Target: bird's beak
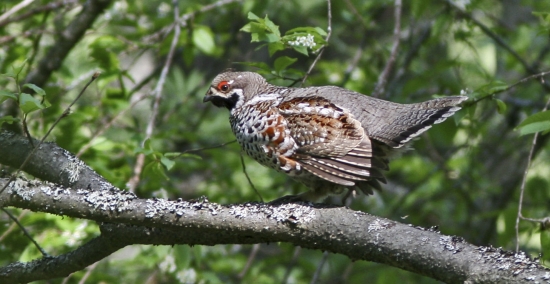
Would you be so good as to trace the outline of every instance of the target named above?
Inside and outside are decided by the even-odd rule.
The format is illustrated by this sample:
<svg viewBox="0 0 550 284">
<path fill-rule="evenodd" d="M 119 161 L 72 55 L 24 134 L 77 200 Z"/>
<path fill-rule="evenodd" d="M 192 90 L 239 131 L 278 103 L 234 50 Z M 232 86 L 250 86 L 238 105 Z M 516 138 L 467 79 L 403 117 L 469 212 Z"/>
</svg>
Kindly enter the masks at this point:
<svg viewBox="0 0 550 284">
<path fill-rule="evenodd" d="M 212 101 L 213 97 L 213 93 L 211 88 L 209 88 L 209 89 L 205 95 L 205 97 L 203 99 L 203 103 L 207 102 Z"/>
</svg>

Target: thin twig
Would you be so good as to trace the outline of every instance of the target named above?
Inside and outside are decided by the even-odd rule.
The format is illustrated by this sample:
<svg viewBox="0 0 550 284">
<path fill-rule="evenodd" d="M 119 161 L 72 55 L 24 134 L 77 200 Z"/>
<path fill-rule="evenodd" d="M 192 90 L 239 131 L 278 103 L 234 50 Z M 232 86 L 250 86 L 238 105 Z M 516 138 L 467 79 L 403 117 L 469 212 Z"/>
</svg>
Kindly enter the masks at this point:
<svg viewBox="0 0 550 284">
<path fill-rule="evenodd" d="M 328 43 L 331 36 L 332 30 L 332 19 L 331 4 L 331 0 L 327 0 L 328 18 L 327 36 L 326 36 L 325 40 L 326 44 L 322 47 L 319 49 L 318 54 L 306 73 L 303 78 L 300 86 L 302 86 L 305 82 L 315 66 L 321 57 Z"/>
<path fill-rule="evenodd" d="M 26 165 L 29 161 L 36 151 L 45 140 L 49 136 L 51 132 L 55 127 L 61 120 L 69 115 L 70 109 L 83 94 L 90 84 L 98 78 L 100 74 L 99 72 L 95 72 L 90 80 L 83 88 L 76 98 L 75 98 L 58 118 L 54 122 L 47 132 L 39 142 L 32 150 L 15 173 L 11 175 L 11 176 L 2 189 L 0 189 L 1 194 L 7 187 L 15 178 Z"/>
<path fill-rule="evenodd" d="M 327 259 L 329 254 L 328 251 L 324 251 L 321 259 L 314 274 L 310 283 L 310 284 L 314 284 L 318 282 L 322 269 Z"/>
<path fill-rule="evenodd" d="M 364 20 L 362 15 L 361 15 L 353 4 L 350 0 L 346 0 L 344 1 L 348 7 L 349 10 L 354 14 L 365 29 L 368 29 L 368 25 L 366 21 Z"/>
<path fill-rule="evenodd" d="M 524 195 L 525 188 L 527 177 L 532 160 L 534 151 L 539 134 L 539 132 L 536 132 L 533 138 L 527 159 L 527 162 L 521 184 L 520 190 L 520 194 L 518 207 L 518 211 L 516 219 L 515 227 L 516 241 L 516 253 L 519 252 L 519 223 L 521 219 L 530 220 L 522 216 L 522 206 Z M 546 111 L 550 104 L 550 97 L 544 107 L 542 111 Z"/>
<path fill-rule="evenodd" d="M 89 266 L 88 267 L 86 270 L 86 272 L 83 277 L 82 277 L 78 283 L 80 284 L 84 284 L 88 282 L 86 281 L 89 277 L 93 271 L 97 266 L 99 263 L 99 261 L 98 261 Z"/>
<path fill-rule="evenodd" d="M 400 43 L 401 31 L 401 22 L 402 0 L 395 0 L 395 6 L 394 10 L 395 24 L 393 33 L 394 37 L 391 51 L 390 56 L 381 74 L 379 75 L 377 83 L 371 96 L 375 97 L 379 97 L 384 91 L 391 71 L 396 60 L 399 47 Z"/>
<path fill-rule="evenodd" d="M 7 210 L 3 208 L 1 210 L 6 213 L 9 217 L 11 219 L 18 225 L 23 232 L 26 237 L 33 243 L 38 250 L 42 253 L 43 257 L 50 257 L 50 255 L 35 241 L 33 237 L 30 236 L 30 235 L 23 225 L 19 222 L 18 218 L 17 218 Z"/>
<path fill-rule="evenodd" d="M 301 252 L 301 247 L 297 246 L 296 246 L 294 250 L 293 255 L 291 260 L 288 264 L 285 274 L 282 281 L 282 284 L 284 284 L 288 283 L 288 279 L 293 268 L 295 266 L 299 256 Z"/>
<path fill-rule="evenodd" d="M 45 12 L 49 12 L 54 10 L 59 11 L 59 8 L 63 6 L 70 6 L 78 3 L 78 0 L 63 0 L 58 2 L 50 3 L 46 4 L 46 5 L 34 8 L 23 14 L 18 16 L 7 19 L 0 19 L 0 28 L 14 22 L 18 22 L 25 19 L 33 16 L 40 13 Z"/>
<path fill-rule="evenodd" d="M 261 244 L 254 244 L 248 258 L 247 262 L 242 270 L 237 276 L 238 279 L 242 281 L 242 280 L 248 271 L 251 266 L 253 261 L 254 261 L 258 251 L 259 251 L 260 245 Z"/>
<path fill-rule="evenodd" d="M 516 86 L 526 82 L 530 80 L 535 79 L 541 78 L 549 74 L 550 74 L 550 71 L 547 71 L 535 74 L 526 77 L 520 80 L 515 83 L 510 85 L 505 88 L 499 89 L 496 91 L 488 94 L 484 96 L 478 98 L 474 100 L 469 100 L 463 104 L 466 105 L 464 106 L 474 105 L 480 101 L 481 101 L 488 98 L 492 98 L 492 96 L 501 93 L 505 92 L 515 87 Z"/>
<path fill-rule="evenodd" d="M 12 15 L 16 13 L 20 10 L 31 4 L 35 0 L 25 0 L 23 1 L 22 1 L 0 16 L 0 23 L 1 23 L 7 19 Z"/>
<path fill-rule="evenodd" d="M 261 202 L 265 202 L 264 201 L 262 197 L 257 189 L 251 180 L 246 170 L 246 165 L 245 167 L 244 159 L 242 154 L 241 152 L 240 157 L 243 170 L 243 172 L 245 175 L 249 183 L 260 199 Z"/>
<path fill-rule="evenodd" d="M 7 236 L 17 227 L 17 223 L 13 223 L 0 237 L 0 243 L 2 243 Z M 17 220 L 21 220 L 29 211 L 27 210 L 23 210 L 19 216 L 18 215 Z"/>
<path fill-rule="evenodd" d="M 174 34 L 171 45 L 157 84 L 153 92 L 154 98 L 154 102 L 151 115 L 148 124 L 146 128 L 145 137 L 143 140 L 142 145 L 144 144 L 146 140 L 150 139 L 153 133 L 155 121 L 158 115 L 158 110 L 162 96 L 162 91 L 170 68 L 180 35 L 181 30 L 180 25 L 175 25 L 174 30 Z M 145 162 L 145 155 L 141 153 L 138 154 L 134 168 L 134 174 L 128 182 L 128 187 L 130 192 L 134 192 L 139 182 L 141 173 Z M 179 15 L 179 9 L 178 0 L 173 0 L 174 12 L 174 21 L 177 22 Z"/>
</svg>

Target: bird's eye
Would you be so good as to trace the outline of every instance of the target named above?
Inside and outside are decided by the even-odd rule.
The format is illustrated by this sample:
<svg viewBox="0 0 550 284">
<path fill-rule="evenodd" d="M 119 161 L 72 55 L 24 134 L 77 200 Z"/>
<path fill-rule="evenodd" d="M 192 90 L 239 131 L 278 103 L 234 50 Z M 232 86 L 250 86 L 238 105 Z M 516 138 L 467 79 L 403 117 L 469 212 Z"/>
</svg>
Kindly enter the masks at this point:
<svg viewBox="0 0 550 284">
<path fill-rule="evenodd" d="M 217 89 L 223 91 L 223 92 L 227 92 L 229 90 L 230 86 L 228 82 L 227 81 L 223 81 L 218 84 Z"/>
</svg>

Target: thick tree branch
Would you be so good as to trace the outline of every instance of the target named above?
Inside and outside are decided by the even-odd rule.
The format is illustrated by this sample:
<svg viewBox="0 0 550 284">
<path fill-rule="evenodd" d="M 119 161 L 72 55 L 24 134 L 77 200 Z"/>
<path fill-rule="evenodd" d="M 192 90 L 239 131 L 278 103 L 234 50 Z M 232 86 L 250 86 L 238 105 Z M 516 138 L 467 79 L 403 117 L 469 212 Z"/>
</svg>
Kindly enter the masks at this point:
<svg viewBox="0 0 550 284">
<path fill-rule="evenodd" d="M 529 279 L 540 280 L 550 278 L 550 271 L 530 260 L 522 253 L 516 254 L 492 248 L 477 247 L 467 243 L 462 238 L 442 235 L 438 232 L 415 227 L 342 207 L 329 207 L 322 205 L 287 204 L 276 206 L 260 203 L 224 206 L 206 201 L 169 201 L 162 199 L 140 199 L 131 193 L 115 189 L 95 190 L 64 188 L 47 182 L 29 181 L 20 178 L 10 184 L 5 192 L 0 195 L 0 207 L 11 206 L 55 214 L 104 222 L 124 224 L 103 228 L 102 233 L 105 239 L 116 239 L 104 244 L 104 238 L 94 239 L 93 243 L 86 244 L 79 250 L 87 250 L 92 246 L 111 247 L 115 249 L 102 249 L 103 253 L 86 259 L 85 254 L 73 252 L 50 259 L 35 260 L 29 263 L 14 263 L 0 269 L 0 282 L 29 280 L 29 268 L 33 271 L 32 275 L 48 275 L 58 278 L 56 263 L 61 267 L 68 262 L 79 263 L 72 268 L 77 270 L 94 262 L 117 249 L 129 244 L 150 244 L 163 245 L 186 244 L 192 245 L 239 244 L 286 242 L 299 246 L 343 254 L 351 258 L 379 262 L 428 276 L 449 283 L 506 283 L 528 283 Z M 0 179 L 0 186 L 4 185 L 6 179 Z M 107 229 L 112 231 L 112 235 L 108 234 Z"/>
<path fill-rule="evenodd" d="M 84 245 L 71 252 L 55 257 L 51 257 L 39 259 L 26 263 L 16 262 L 0 268 L 0 280 L 3 283 L 25 283 L 38 280 L 55 278 L 67 276 L 71 273 L 81 270 L 94 263 L 106 257 L 129 244 L 126 238 L 116 235 L 102 234 Z"/>
<path fill-rule="evenodd" d="M 30 159 L 26 166 L 22 170 L 38 178 L 68 187 L 97 189 L 111 186 L 110 183 L 80 160 L 67 151 L 53 143 L 43 143 Z M 28 139 L 12 132 L 0 130 L 0 164 L 8 165 L 14 168 L 19 168 L 33 148 Z M 39 140 L 33 140 L 35 145 L 38 145 Z"/>
</svg>

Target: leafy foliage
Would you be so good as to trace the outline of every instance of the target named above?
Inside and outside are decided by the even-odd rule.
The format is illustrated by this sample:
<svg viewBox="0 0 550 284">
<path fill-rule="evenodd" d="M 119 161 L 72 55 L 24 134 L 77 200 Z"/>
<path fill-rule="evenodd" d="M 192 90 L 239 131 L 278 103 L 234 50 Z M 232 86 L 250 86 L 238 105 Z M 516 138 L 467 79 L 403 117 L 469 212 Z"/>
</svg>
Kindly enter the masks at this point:
<svg viewBox="0 0 550 284">
<path fill-rule="evenodd" d="M 137 154 L 146 155 L 136 192 L 139 196 L 192 199 L 202 196 L 221 204 L 260 200 L 241 169 L 241 152 L 229 128 L 227 111 L 202 104 L 202 97 L 215 74 L 229 67 L 259 71 L 275 84 L 298 85 L 322 47 L 324 52 L 305 85 L 337 85 L 370 95 L 390 57 L 395 19 L 393 1 L 332 1 L 331 40 L 325 41 L 329 29 L 326 1 L 224 1 L 201 12 L 205 1 L 178 1 L 181 31 L 176 52 L 165 81 L 152 136 L 146 138 L 146 128 L 153 112 L 153 96 L 174 35 L 174 7 L 167 1 L 114 1 L 82 38 L 44 85 L 26 81 L 49 51 L 63 41 L 62 32 L 79 11 L 81 2 L 37 0 L 0 23 L 0 99 L 0 126 L 20 129 L 24 119 L 32 136 L 42 138 L 96 70 L 103 72 L 47 139 L 76 154 L 101 175 L 122 189 L 134 175 Z M 525 185 L 523 216 L 547 218 L 550 195 L 550 157 L 547 132 L 550 127 L 550 112 L 543 111 L 550 90 L 547 77 L 519 80 L 550 69 L 548 39 L 550 3 L 546 1 L 438 1 L 403 1 L 399 50 L 382 98 L 402 103 L 414 103 L 440 95 L 466 94 L 472 98 L 455 119 L 436 126 L 412 144 L 414 149 L 391 161 L 387 185 L 373 196 L 359 196 L 350 203 L 351 208 L 425 227 L 437 226 L 443 233 L 461 236 L 473 243 L 514 249 L 516 219 L 521 183 L 533 136 L 528 134 L 540 132 Z M 97 263 L 88 277 L 84 271 L 69 276 L 69 281 L 108 282 L 134 283 L 148 279 L 165 283 L 222 283 L 233 282 L 256 283 L 308 283 L 321 263 L 322 252 L 302 250 L 293 261 L 294 247 L 287 244 L 263 244 L 258 246 L 234 245 L 207 247 L 165 247 L 133 246 Z M 86 221 L 9 209 L 51 255 L 72 250 L 98 233 L 96 225 Z M 340 255 L 330 255 L 320 274 L 320 282 L 385 283 L 406 279 L 411 283 L 430 283 L 430 279 L 378 264 L 352 261 Z M 37 258 L 41 255 L 4 214 L 0 216 L 0 265 Z M 265 201 L 303 190 L 302 186 L 244 157 L 247 173 Z M 536 258 L 541 252 L 547 260 L 548 231 L 541 231 L 536 223 L 520 221 L 519 246 Z M 0 16 L 10 12 L 20 1 L 4 0 Z M 46 8 L 55 3 L 63 6 L 53 14 Z M 246 272 L 247 260 L 256 257 Z"/>
</svg>

